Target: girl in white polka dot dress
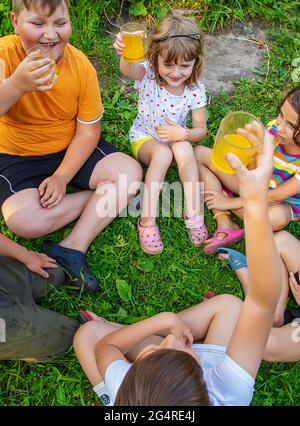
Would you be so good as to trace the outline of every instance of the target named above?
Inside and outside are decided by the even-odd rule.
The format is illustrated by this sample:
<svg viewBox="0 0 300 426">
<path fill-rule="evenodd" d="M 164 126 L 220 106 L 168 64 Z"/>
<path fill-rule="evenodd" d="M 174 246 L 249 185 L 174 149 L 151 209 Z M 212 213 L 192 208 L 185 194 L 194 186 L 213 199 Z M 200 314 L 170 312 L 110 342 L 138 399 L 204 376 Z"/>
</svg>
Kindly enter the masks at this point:
<svg viewBox="0 0 300 426">
<path fill-rule="evenodd" d="M 120 69 L 125 77 L 136 80 L 135 86 L 138 90 L 139 94 L 138 114 L 129 132 L 129 136 L 134 156 L 143 164 L 148 167 L 145 179 L 145 187 L 141 217 L 138 222 L 138 230 L 141 247 L 144 252 L 151 254 L 157 254 L 163 252 L 163 246 L 156 220 L 158 202 L 161 189 L 168 169 L 174 161 L 177 165 L 184 191 L 185 205 L 184 220 L 192 244 L 198 247 L 206 240 L 208 235 L 200 205 L 199 174 L 193 144 L 203 139 L 207 131 L 205 112 L 206 98 L 204 86 L 200 79 L 203 66 L 203 37 L 197 25 L 192 19 L 171 13 L 158 26 L 152 35 L 146 55 L 146 62 L 135 63 L 126 61 L 122 56 L 125 47 L 120 32 L 113 46 L 121 57 L 120 62 Z M 186 125 L 190 110 L 192 115 L 192 128 L 187 128 Z"/>
</svg>

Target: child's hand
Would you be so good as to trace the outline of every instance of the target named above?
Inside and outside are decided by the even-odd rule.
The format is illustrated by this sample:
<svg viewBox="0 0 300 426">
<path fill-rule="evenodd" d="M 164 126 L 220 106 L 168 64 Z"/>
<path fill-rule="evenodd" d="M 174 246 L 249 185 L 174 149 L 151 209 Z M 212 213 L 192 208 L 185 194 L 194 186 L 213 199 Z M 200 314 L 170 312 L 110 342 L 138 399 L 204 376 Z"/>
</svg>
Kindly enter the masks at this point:
<svg viewBox="0 0 300 426">
<path fill-rule="evenodd" d="M 57 268 L 56 260 L 53 259 L 49 257 L 45 254 L 32 251 L 28 251 L 27 259 L 24 261 L 24 265 L 31 271 L 36 273 L 45 278 L 49 278 L 49 274 L 42 268 Z"/>
<path fill-rule="evenodd" d="M 252 170 L 248 170 L 241 162 L 238 157 L 230 153 L 226 155 L 226 158 L 231 167 L 234 169 L 239 182 L 239 193 L 241 198 L 246 202 L 263 197 L 267 200 L 268 190 L 268 186 L 273 170 L 273 138 L 269 133 L 265 133 L 264 142 L 262 145 L 262 149 L 257 153 L 257 167 Z M 257 136 L 254 135 L 260 131 L 256 125 L 260 127 L 258 123 L 254 121 L 251 132 L 245 127 L 246 130 L 240 128 L 239 133 L 248 139 L 253 141 L 257 140 Z"/>
<path fill-rule="evenodd" d="M 186 128 L 182 127 L 175 122 L 167 118 L 164 120 L 170 125 L 166 126 L 157 126 L 156 125 L 155 130 L 161 141 L 166 142 L 175 142 L 183 140 L 186 134 Z"/>
<path fill-rule="evenodd" d="M 38 188 L 41 199 L 40 201 L 42 206 L 45 208 L 51 208 L 55 206 L 59 203 L 66 192 L 66 183 L 62 176 L 56 175 L 54 174 L 43 181 Z"/>
<path fill-rule="evenodd" d="M 119 56 L 122 56 L 125 46 L 123 42 L 122 36 L 121 33 L 119 33 L 116 35 L 116 39 L 114 43 L 113 42 L 113 47 L 114 47 L 116 51 Z"/>
<path fill-rule="evenodd" d="M 181 320 L 178 315 L 170 313 L 168 313 L 168 318 L 171 322 L 167 332 L 166 335 L 171 334 L 172 334 L 180 341 L 186 346 L 191 347 L 193 342 L 193 337 L 192 333 L 190 329 L 186 324 L 186 323 Z M 164 321 L 161 322 L 164 323 Z"/>
<path fill-rule="evenodd" d="M 230 209 L 230 200 L 226 195 L 225 197 L 222 193 L 212 190 L 206 190 L 205 193 L 205 199 L 206 207 L 211 210 L 212 209 L 220 210 L 224 211 L 228 209 Z"/>
<path fill-rule="evenodd" d="M 20 92 L 24 94 L 31 91 L 46 91 L 52 89 L 54 84 L 53 77 L 54 70 L 51 70 L 51 68 L 55 63 L 48 58 L 36 59 L 38 55 L 38 51 L 31 54 L 30 57 L 26 57 L 19 65 L 11 77 L 12 79 L 12 83 Z"/>
<path fill-rule="evenodd" d="M 293 295 L 298 305 L 300 306 L 300 286 L 297 282 L 295 278 L 294 273 L 290 272 L 289 280 L 289 284 Z M 300 274 L 300 271 L 299 272 Z"/>
</svg>

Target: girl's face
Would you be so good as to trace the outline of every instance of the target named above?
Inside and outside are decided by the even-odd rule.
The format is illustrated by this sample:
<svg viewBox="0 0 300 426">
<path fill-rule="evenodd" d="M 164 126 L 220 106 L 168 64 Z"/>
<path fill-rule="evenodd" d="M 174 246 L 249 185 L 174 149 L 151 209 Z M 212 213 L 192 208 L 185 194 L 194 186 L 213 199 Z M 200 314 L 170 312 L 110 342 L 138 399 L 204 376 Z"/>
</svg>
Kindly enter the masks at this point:
<svg viewBox="0 0 300 426">
<path fill-rule="evenodd" d="M 298 115 L 291 105 L 287 99 L 281 107 L 279 114 L 276 120 L 278 124 L 278 140 L 280 144 L 287 145 L 295 145 L 293 137 L 294 133 L 297 128 Z"/>
<path fill-rule="evenodd" d="M 71 36 L 71 26 L 69 17 L 69 13 L 66 7 L 63 4 L 57 8 L 52 15 L 48 16 L 44 13 L 47 12 L 41 9 L 37 10 L 33 8 L 28 9 L 24 8 L 17 17 L 13 12 L 11 18 L 15 33 L 20 36 L 24 50 L 27 51 L 34 46 L 39 44 L 44 45 L 50 45 L 54 57 L 57 62 L 62 57 L 64 48 Z"/>
<path fill-rule="evenodd" d="M 195 59 L 191 61 L 186 61 L 180 58 L 176 63 L 166 63 L 165 56 L 162 51 L 158 56 L 158 72 L 162 79 L 166 82 L 168 86 L 175 88 L 180 86 L 184 84 L 184 83 L 192 74 L 195 62 Z"/>
<path fill-rule="evenodd" d="M 199 359 L 195 353 L 191 349 L 187 347 L 173 335 L 171 334 L 164 338 L 160 344 L 150 344 L 145 346 L 139 353 L 136 359 L 140 359 L 151 354 L 153 352 L 157 350 L 164 349 L 168 349 L 179 350 L 185 352 L 189 354 L 196 360 L 198 364 L 200 364 Z"/>
</svg>

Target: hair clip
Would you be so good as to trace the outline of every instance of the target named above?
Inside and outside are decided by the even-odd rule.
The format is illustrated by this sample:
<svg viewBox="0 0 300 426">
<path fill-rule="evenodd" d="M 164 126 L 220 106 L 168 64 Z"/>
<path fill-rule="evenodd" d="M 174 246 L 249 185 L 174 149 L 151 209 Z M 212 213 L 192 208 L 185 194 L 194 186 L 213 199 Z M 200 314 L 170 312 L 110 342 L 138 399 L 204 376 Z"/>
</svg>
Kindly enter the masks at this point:
<svg viewBox="0 0 300 426">
<path fill-rule="evenodd" d="M 196 34 L 179 34 L 162 37 L 159 39 L 154 41 L 156 42 L 156 43 L 168 40 L 172 38 L 175 38 L 184 37 L 199 41 L 201 38 L 201 34 L 194 33 Z"/>
</svg>

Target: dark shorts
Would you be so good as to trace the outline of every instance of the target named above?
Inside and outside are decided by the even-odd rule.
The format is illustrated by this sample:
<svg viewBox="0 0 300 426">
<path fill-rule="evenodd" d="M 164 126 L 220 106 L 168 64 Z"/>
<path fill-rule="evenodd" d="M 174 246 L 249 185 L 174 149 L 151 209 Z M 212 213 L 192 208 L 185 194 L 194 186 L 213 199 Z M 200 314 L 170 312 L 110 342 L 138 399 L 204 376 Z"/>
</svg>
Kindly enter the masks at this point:
<svg viewBox="0 0 300 426">
<path fill-rule="evenodd" d="M 35 303 L 46 295 L 51 286 L 57 287 L 64 283 L 65 275 L 61 268 L 53 269 L 48 269 L 49 278 L 45 279 L 31 272 L 21 263 L 13 259 L 0 255 L 0 360 L 10 360 L 28 358 L 34 358 L 40 361 L 44 361 L 61 356 L 67 352 L 72 345 L 73 337 L 79 326 L 78 321 L 41 307 Z"/>
<path fill-rule="evenodd" d="M 53 174 L 61 163 L 67 150 L 64 150 L 56 153 L 42 156 L 21 156 L 4 154 L 0 154 L 0 205 L 1 207 L 5 200 L 14 194 L 22 190 L 30 188 L 38 188 L 42 181 Z M 94 151 L 78 172 L 72 179 L 69 184 L 75 188 L 84 190 L 89 189 L 89 182 L 93 171 L 97 163 L 106 156 L 115 152 L 120 152 L 117 148 L 107 143 L 101 138 L 98 145 Z"/>
</svg>

